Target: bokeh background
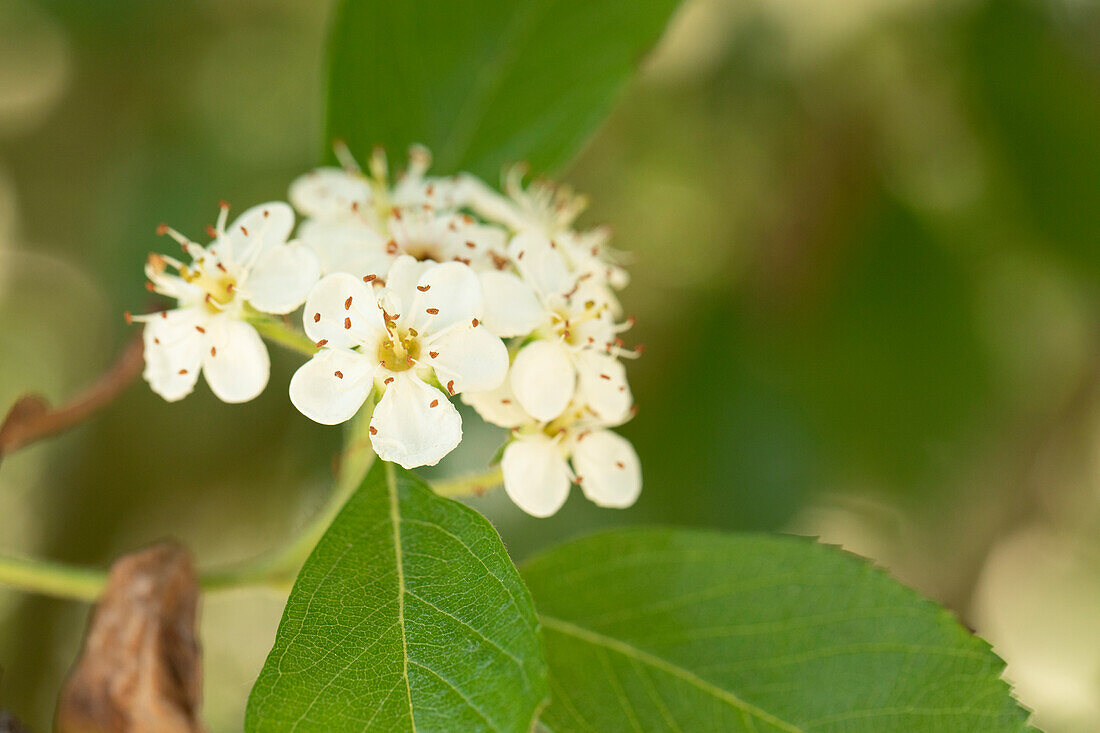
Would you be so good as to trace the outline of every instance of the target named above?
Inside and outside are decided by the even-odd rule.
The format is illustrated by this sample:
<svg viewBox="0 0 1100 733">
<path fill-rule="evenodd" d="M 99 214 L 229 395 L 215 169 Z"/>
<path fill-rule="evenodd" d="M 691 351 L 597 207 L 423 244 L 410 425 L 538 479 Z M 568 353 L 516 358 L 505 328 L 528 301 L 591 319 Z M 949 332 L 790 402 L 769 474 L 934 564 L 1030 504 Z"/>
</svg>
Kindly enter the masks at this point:
<svg viewBox="0 0 1100 733">
<path fill-rule="evenodd" d="M 623 296 L 647 353 L 630 370 L 641 413 L 624 431 L 641 453 L 647 485 L 636 507 L 622 512 L 594 509 L 578 495 L 552 520 L 525 518 L 499 492 L 474 502 L 496 524 L 517 561 L 550 543 L 602 525 L 655 523 L 811 534 L 865 555 L 949 608 L 994 644 L 1020 697 L 1047 731 L 1100 731 L 1100 48 L 1100 4 L 1082 0 L 688 0 L 611 117 L 563 177 L 594 199 L 584 222 L 612 224 L 619 247 L 633 252 L 633 283 Z M 283 196 L 291 178 L 321 160 L 323 51 L 329 3 L 285 0 L 0 0 L 0 411 L 28 390 L 63 400 L 106 368 L 129 334 L 120 313 L 149 307 L 140 268 L 161 220 L 197 235 L 214 219 L 219 198 L 240 207 Z M 0 464 L 0 549 L 102 567 L 117 554 L 170 535 L 190 544 L 203 567 L 249 557 L 286 540 L 325 499 L 340 435 L 294 413 L 284 393 L 297 358 L 278 352 L 268 393 L 246 406 L 223 406 L 204 387 L 181 404 L 167 405 L 138 382 L 94 422 L 15 455 Z M 88 607 L 0 590 L 0 705 L 44 732 L 63 675 L 77 652 Z M 273 638 L 284 597 L 274 590 L 248 589 L 209 595 L 203 609 L 208 721 L 214 732 L 240 730 L 247 693 Z M 469 428 L 470 440 L 438 473 L 483 467 L 501 435 Z"/>
</svg>

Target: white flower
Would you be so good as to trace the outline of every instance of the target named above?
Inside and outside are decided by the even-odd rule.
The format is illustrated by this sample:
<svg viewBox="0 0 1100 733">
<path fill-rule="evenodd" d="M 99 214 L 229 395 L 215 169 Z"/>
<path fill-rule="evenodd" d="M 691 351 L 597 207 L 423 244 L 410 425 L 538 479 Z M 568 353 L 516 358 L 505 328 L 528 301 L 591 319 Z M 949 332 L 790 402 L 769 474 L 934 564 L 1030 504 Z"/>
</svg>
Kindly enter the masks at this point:
<svg viewBox="0 0 1100 733">
<path fill-rule="evenodd" d="M 640 464 L 636 451 L 628 441 L 607 428 L 614 426 L 601 420 L 587 409 L 574 404 L 561 416 L 550 422 L 538 421 L 524 411 L 506 381 L 501 387 L 490 392 L 464 394 L 463 400 L 475 408 L 485 420 L 512 429 L 512 438 L 503 451 L 501 463 L 505 491 L 517 506 L 533 516 L 546 517 L 558 511 L 567 498 L 572 483 L 577 483 L 589 500 L 602 507 L 623 508 L 631 506 L 640 494 L 642 484 Z"/>
<path fill-rule="evenodd" d="M 324 424 L 336 424 L 352 418 L 377 386 L 385 392 L 375 409 L 369 427 L 372 445 L 379 457 L 407 468 L 435 464 L 458 445 L 462 436 L 460 414 L 433 381 L 452 395 L 466 390 L 481 391 L 496 389 L 505 378 L 509 356 L 503 342 L 479 322 L 484 300 L 478 278 L 470 268 L 460 263 L 420 263 L 408 256 L 398 257 L 385 277 L 386 287 L 379 290 L 344 272 L 322 278 L 307 300 L 303 316 L 306 332 L 322 350 L 296 372 L 290 384 L 290 399 L 305 416 Z"/>
<path fill-rule="evenodd" d="M 628 272 L 615 262 L 622 256 L 609 248 L 610 230 L 605 226 L 582 232 L 576 231 L 573 226 L 576 219 L 588 206 L 588 197 L 575 194 L 570 188 L 539 178 L 525 188 L 523 184 L 524 166 L 514 166 L 505 175 L 505 196 L 495 191 L 476 178 L 467 174 L 460 176 L 461 185 L 470 206 L 480 216 L 509 228 L 513 233 L 532 232 L 544 235 L 558 246 L 572 274 L 585 280 L 584 287 L 591 289 L 600 302 L 607 302 L 618 316 L 618 303 L 610 289 L 621 290 L 629 283 Z"/>
<path fill-rule="evenodd" d="M 146 267 L 150 290 L 177 299 L 177 309 L 132 318 L 146 323 L 143 334 L 146 360 L 144 376 L 155 392 L 173 402 L 191 393 L 201 370 L 214 394 L 225 402 L 248 402 L 265 388 L 269 374 L 269 355 L 257 331 L 245 321 L 251 312 L 286 314 L 300 305 L 320 275 L 316 256 L 304 245 L 286 241 L 295 223 L 292 209 L 282 202 L 273 202 L 247 209 L 227 230 L 226 225 L 228 206 L 223 203 L 211 244 L 205 248 L 164 225 L 158 230 L 176 239 L 193 261 L 188 264 L 164 255 L 151 255 Z"/>
<path fill-rule="evenodd" d="M 504 195 L 497 192 L 475 177 L 465 174 L 459 177 L 461 187 L 465 191 L 471 208 L 482 217 L 503 224 L 515 232 L 530 230 L 540 232 L 551 238 L 571 229 L 576 218 L 587 208 L 588 200 L 585 196 L 575 194 L 568 186 L 561 186 L 544 179 L 538 179 L 525 188 L 522 183 L 526 170 L 525 166 L 515 165 L 505 174 Z"/>
<path fill-rule="evenodd" d="M 629 328 L 631 323 L 616 324 L 612 318 L 613 310 L 608 303 L 599 301 L 581 289 L 585 279 L 574 276 L 553 242 L 543 235 L 527 230 L 515 236 L 509 246 L 509 253 L 526 282 L 532 285 L 536 297 L 531 300 L 517 300 L 509 315 L 516 332 L 533 334 L 536 338 L 522 347 L 516 355 L 509 374 L 511 387 L 523 408 L 537 420 L 548 421 L 557 418 L 575 399 L 583 402 L 602 420 L 615 424 L 626 418 L 633 403 L 624 368 L 617 357 L 637 355 L 623 348 L 617 334 Z"/>
</svg>

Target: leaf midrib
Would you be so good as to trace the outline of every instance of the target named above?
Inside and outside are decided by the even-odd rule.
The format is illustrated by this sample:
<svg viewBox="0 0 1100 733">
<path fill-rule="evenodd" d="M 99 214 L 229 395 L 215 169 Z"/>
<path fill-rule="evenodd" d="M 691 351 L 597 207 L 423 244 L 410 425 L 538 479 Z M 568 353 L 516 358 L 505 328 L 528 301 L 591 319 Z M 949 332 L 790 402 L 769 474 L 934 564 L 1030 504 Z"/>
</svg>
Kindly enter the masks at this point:
<svg viewBox="0 0 1100 733">
<path fill-rule="evenodd" d="M 406 689 L 410 718 L 411 729 L 415 733 L 416 728 L 409 676 L 409 661 L 407 635 L 404 610 L 406 589 L 404 573 L 403 554 L 400 525 L 401 520 L 397 492 L 396 478 L 393 464 L 385 463 L 386 477 L 390 508 L 390 518 L 393 528 L 392 532 L 398 585 L 398 621 L 401 631 L 403 658 L 403 677 Z"/>
<path fill-rule="evenodd" d="M 705 680 L 689 670 L 618 639 L 601 634 L 555 617 L 540 614 L 539 619 L 542 625 L 550 629 L 600 647 L 605 648 L 664 672 L 670 674 L 741 711 L 790 733 L 805 733 L 802 729 L 742 699 L 733 693 Z"/>
</svg>

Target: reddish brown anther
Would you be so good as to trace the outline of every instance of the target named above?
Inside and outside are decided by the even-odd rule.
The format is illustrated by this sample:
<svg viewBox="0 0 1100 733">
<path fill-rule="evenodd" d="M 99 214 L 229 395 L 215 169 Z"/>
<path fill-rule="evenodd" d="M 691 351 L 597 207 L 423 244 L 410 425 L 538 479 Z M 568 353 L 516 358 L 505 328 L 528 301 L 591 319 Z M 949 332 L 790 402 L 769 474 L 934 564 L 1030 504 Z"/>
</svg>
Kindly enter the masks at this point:
<svg viewBox="0 0 1100 733">
<path fill-rule="evenodd" d="M 334 372 L 334 376 L 339 379 L 343 379 L 343 374 L 341 371 L 337 370 L 335 371 Z"/>
</svg>

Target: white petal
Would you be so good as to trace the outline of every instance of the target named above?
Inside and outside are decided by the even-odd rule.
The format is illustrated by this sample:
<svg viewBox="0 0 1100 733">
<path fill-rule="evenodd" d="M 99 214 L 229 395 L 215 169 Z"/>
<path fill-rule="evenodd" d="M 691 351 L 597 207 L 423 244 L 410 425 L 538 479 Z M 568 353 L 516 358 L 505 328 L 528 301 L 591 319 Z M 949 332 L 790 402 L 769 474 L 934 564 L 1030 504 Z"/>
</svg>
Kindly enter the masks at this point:
<svg viewBox="0 0 1100 733">
<path fill-rule="evenodd" d="M 482 391 L 495 389 L 501 385 L 507 375 L 509 360 L 507 348 L 501 340 L 482 325 L 475 327 L 465 324 L 461 324 L 448 331 L 442 336 L 427 343 L 428 353 L 421 352 L 421 362 L 434 367 L 438 379 L 452 394 L 469 390 Z"/>
<path fill-rule="evenodd" d="M 372 198 L 371 188 L 363 175 L 346 171 L 340 168 L 330 167 L 322 167 L 309 172 L 295 180 L 290 186 L 289 197 L 292 204 L 305 216 L 329 219 L 334 217 L 351 216 L 353 204 L 364 208 Z"/>
<path fill-rule="evenodd" d="M 611 425 L 619 424 L 626 420 L 633 404 L 633 397 L 626 379 L 625 368 L 617 358 L 601 352 L 587 349 L 576 353 L 574 357 L 579 378 L 578 389 L 583 400 L 598 416 L 601 420 Z"/>
<path fill-rule="evenodd" d="M 270 369 L 269 356 L 265 345 L 256 330 L 248 324 L 226 316 L 219 316 L 210 320 L 207 326 L 207 348 L 203 356 L 203 370 L 207 383 L 218 398 L 227 403 L 239 403 L 251 400 L 262 392 L 268 381 Z"/>
<path fill-rule="evenodd" d="M 458 445 L 462 437 L 461 419 L 457 410 L 441 392 L 426 384 L 410 372 L 397 374 L 376 407 L 371 422 L 371 441 L 378 458 L 396 463 L 408 469 L 437 463 Z"/>
<path fill-rule="evenodd" d="M 163 315 L 151 319 L 144 325 L 143 334 L 145 365 L 143 375 L 153 391 L 168 401 L 178 401 L 192 392 L 200 371 L 205 337 L 196 327 L 203 327 L 207 319 L 202 305 L 197 307 L 166 311 Z"/>
<path fill-rule="evenodd" d="M 299 229 L 301 240 L 317 254 L 323 274 L 342 272 L 361 277 L 368 275 L 384 277 L 391 265 L 393 257 L 385 252 L 385 239 L 371 227 L 357 219 L 335 222 L 312 220 L 304 221 Z"/>
<path fill-rule="evenodd" d="M 293 242 L 273 247 L 261 256 L 245 282 L 245 295 L 250 305 L 261 312 L 283 314 L 291 312 L 303 303 L 320 276 L 320 266 L 317 257 L 313 251 L 299 242 Z"/>
<path fill-rule="evenodd" d="M 541 421 L 549 421 L 561 414 L 573 397 L 576 381 L 576 373 L 569 355 L 561 344 L 553 341 L 539 340 L 524 346 L 515 357 L 510 373 L 511 386 L 519 402 L 529 414 Z"/>
<path fill-rule="evenodd" d="M 546 316 L 544 310 L 532 288 L 525 282 L 515 275 L 507 272 L 492 271 L 483 273 L 479 276 L 484 296 L 483 321 L 492 332 L 501 337 L 510 337 L 529 334 L 541 324 Z"/>
<path fill-rule="evenodd" d="M 475 318 L 480 319 L 482 315 L 483 297 L 479 280 L 471 268 L 457 261 L 430 266 L 419 278 L 411 306 L 412 313 L 407 315 L 418 331 L 425 336 L 439 333 L 455 325 L 472 323 Z"/>
<path fill-rule="evenodd" d="M 610 431 L 597 430 L 583 435 L 574 442 L 572 458 L 580 486 L 586 497 L 600 507 L 623 508 L 633 505 L 640 493 L 642 484 L 640 462 L 635 450 L 629 441 Z"/>
<path fill-rule="evenodd" d="M 527 513 L 537 517 L 548 517 L 557 512 L 567 499 L 571 482 L 567 466 L 556 443 L 544 436 L 534 436 L 515 440 L 504 449 L 501 464 L 505 491 L 517 506 Z"/>
<path fill-rule="evenodd" d="M 418 292 L 415 288 L 424 272 L 437 264 L 431 261 L 421 262 L 410 256 L 402 254 L 395 258 L 385 276 L 385 289 L 387 293 L 387 303 L 397 310 L 400 315 L 407 316 L 406 309 L 411 308 Z"/>
<path fill-rule="evenodd" d="M 244 211 L 232 224 L 227 227 L 225 240 L 219 240 L 212 245 L 220 258 L 242 265 L 251 266 L 255 257 L 268 248 L 285 243 L 289 237 L 295 221 L 293 210 L 288 204 L 275 201 L 254 206 Z"/>
<path fill-rule="evenodd" d="M 343 422 L 355 415 L 369 395 L 373 387 L 376 364 L 369 358 L 355 352 L 341 349 L 324 349 L 298 369 L 291 379 L 289 391 L 291 402 L 307 417 L 319 423 L 331 425 Z"/>
<path fill-rule="evenodd" d="M 574 280 L 561 253 L 557 251 L 551 240 L 542 233 L 531 230 L 525 230 L 515 235 L 508 247 L 508 254 L 526 280 L 545 298 L 568 291 L 572 287 Z"/>
<path fill-rule="evenodd" d="M 535 422 L 533 418 L 522 408 L 515 396 L 509 379 L 505 379 L 499 387 L 493 390 L 480 392 L 463 392 L 461 398 L 464 403 L 473 407 L 484 420 L 495 425 L 506 428 L 511 428 Z"/>
<path fill-rule="evenodd" d="M 345 273 L 336 273 L 325 277 L 318 282 L 306 300 L 303 316 L 305 333 L 315 342 L 325 340 L 330 347 L 349 347 L 361 344 L 375 345 L 385 330 L 374 290 L 359 278 Z"/>
</svg>

